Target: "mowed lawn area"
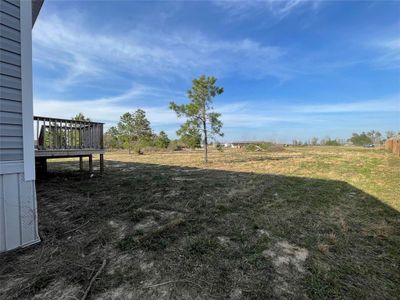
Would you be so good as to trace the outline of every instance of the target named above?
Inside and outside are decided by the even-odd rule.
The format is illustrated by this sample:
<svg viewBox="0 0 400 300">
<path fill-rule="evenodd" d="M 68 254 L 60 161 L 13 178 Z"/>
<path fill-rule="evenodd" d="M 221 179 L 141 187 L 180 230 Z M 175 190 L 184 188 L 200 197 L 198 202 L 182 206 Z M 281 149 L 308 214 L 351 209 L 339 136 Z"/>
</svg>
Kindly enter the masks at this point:
<svg viewBox="0 0 400 300">
<path fill-rule="evenodd" d="M 77 160 L 56 161 L 50 164 L 48 176 L 37 180 L 39 222 L 42 244 L 0 256 L 0 299 L 80 299 L 84 296 L 93 299 L 223 299 L 313 298 L 394 299 L 400 296 L 400 158 L 383 150 L 339 147 L 304 147 L 275 152 L 247 152 L 239 149 L 211 150 L 209 164 L 202 163 L 202 151 L 187 151 L 130 155 L 123 151 L 106 153 L 106 171 L 103 177 L 79 172 Z"/>
</svg>

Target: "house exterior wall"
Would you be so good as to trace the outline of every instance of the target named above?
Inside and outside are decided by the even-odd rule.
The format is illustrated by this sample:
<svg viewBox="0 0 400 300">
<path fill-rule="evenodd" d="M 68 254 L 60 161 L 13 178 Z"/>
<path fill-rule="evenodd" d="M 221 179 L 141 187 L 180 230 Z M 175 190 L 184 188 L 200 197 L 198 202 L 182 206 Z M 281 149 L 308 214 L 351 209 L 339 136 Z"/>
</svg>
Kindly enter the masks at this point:
<svg viewBox="0 0 400 300">
<path fill-rule="evenodd" d="M 6 251 L 32 244 L 39 241 L 37 222 L 36 196 L 35 187 L 33 136 L 32 87 L 32 56 L 31 51 L 32 5 L 31 1 L 7 0 L 0 0 L 0 252 Z"/>
<path fill-rule="evenodd" d="M 15 1 L 9 2 L 5 0 L 0 0 L 0 161 L 14 161 L 23 159 L 23 137 L 22 114 L 22 97 L 21 74 L 21 35 L 20 8 L 19 2 Z"/>
</svg>

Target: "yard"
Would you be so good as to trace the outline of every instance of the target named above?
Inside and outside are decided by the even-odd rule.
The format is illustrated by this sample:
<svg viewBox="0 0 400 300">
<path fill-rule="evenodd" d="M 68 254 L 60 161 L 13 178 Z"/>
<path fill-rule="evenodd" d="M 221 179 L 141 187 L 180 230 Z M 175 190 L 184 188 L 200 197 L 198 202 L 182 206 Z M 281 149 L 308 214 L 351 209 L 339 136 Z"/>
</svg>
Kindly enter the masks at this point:
<svg viewBox="0 0 400 300">
<path fill-rule="evenodd" d="M 400 293 L 400 158 L 381 150 L 338 147 L 287 148 L 279 152 L 247 152 L 236 149 L 210 152 L 210 164 L 203 165 L 201 151 L 187 151 L 130 155 L 124 152 L 106 153 L 106 171 L 103 177 L 79 172 L 76 160 L 57 161 L 49 165 L 49 176 L 37 180 L 39 222 L 42 244 L 0 256 L 0 299 L 80 299 L 86 296 L 92 299 L 185 299 L 346 298 L 395 299 Z"/>
</svg>

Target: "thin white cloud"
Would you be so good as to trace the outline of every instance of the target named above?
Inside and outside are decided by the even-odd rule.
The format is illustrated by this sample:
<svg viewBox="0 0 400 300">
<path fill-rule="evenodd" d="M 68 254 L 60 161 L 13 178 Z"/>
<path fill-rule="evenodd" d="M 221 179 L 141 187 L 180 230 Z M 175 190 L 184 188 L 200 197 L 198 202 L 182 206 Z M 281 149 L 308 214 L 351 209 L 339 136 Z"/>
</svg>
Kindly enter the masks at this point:
<svg viewBox="0 0 400 300">
<path fill-rule="evenodd" d="M 149 119 L 153 125 L 166 125 L 175 124 L 178 122 L 173 112 L 169 111 L 167 107 L 145 106 L 140 106 L 136 104 L 127 105 L 121 104 L 117 104 L 109 100 L 105 99 L 77 101 L 71 101 L 51 99 L 35 99 L 34 114 L 42 116 L 49 116 L 68 119 L 80 112 L 96 121 L 106 122 L 106 128 L 113 126 L 118 122 L 121 115 L 127 111 L 132 112 L 137 109 L 140 108 L 144 109 Z"/>
<path fill-rule="evenodd" d="M 226 129 L 235 128 L 248 130 L 254 128 L 266 128 L 273 124 L 298 124 L 302 126 L 309 124 L 324 124 L 330 119 L 325 116 L 331 113 L 342 113 L 400 112 L 400 96 L 394 96 L 381 99 L 318 105 L 295 105 L 287 106 L 287 104 L 266 106 L 266 103 L 275 103 L 270 99 L 263 102 L 265 106 L 249 101 L 239 101 L 223 105 L 216 105 L 215 110 L 222 114 L 221 118 Z M 34 104 L 35 114 L 39 115 L 66 118 L 70 118 L 80 111 L 94 120 L 106 122 L 106 128 L 116 125 L 120 117 L 123 113 L 141 108 L 145 110 L 149 119 L 153 125 L 159 128 L 168 128 L 171 132 L 171 126 L 177 129 L 182 120 L 178 119 L 175 113 L 168 109 L 168 104 L 158 105 L 141 105 L 134 101 L 128 102 L 124 100 L 139 100 L 145 98 L 149 94 L 165 93 L 165 91 L 155 89 L 145 86 L 136 86 L 121 94 L 105 98 L 76 100 L 48 99 L 35 99 Z"/>
<path fill-rule="evenodd" d="M 224 1 L 216 0 L 212 2 L 221 8 L 226 10 L 231 16 L 241 18 L 245 17 L 249 17 L 255 14 L 259 14 L 267 12 L 274 17 L 280 19 L 284 18 L 295 11 L 301 8 L 307 7 L 315 10 L 318 6 L 318 1 L 304 0 L 288 0 L 284 1 L 278 0 L 226 0 Z"/>
<path fill-rule="evenodd" d="M 200 73 L 210 73 L 221 76 L 229 74 L 248 75 L 260 77 L 272 76 L 284 79 L 290 77 L 288 70 L 282 66 L 281 60 L 286 51 L 278 47 L 269 45 L 263 45 L 250 39 L 230 40 L 213 40 L 199 33 L 191 33 L 176 32 L 168 34 L 144 28 L 137 29 L 122 33 L 116 30 L 111 33 L 105 32 L 101 28 L 89 29 L 85 22 L 79 19 L 72 22 L 58 15 L 51 15 L 38 20 L 33 35 L 34 58 L 35 62 L 52 70 L 60 70 L 63 75 L 55 81 L 55 88 L 62 88 L 83 82 L 116 77 L 124 73 L 132 76 L 158 78 L 189 78 Z"/>
<path fill-rule="evenodd" d="M 139 108 L 144 109 L 149 114 L 149 118 L 153 124 L 173 124 L 177 122 L 173 113 L 168 110 L 167 105 L 163 106 L 156 106 L 142 105 L 149 96 L 155 99 L 166 99 L 174 97 L 180 97 L 181 95 L 175 91 L 147 86 L 145 85 L 135 84 L 134 86 L 120 94 L 107 97 L 103 97 L 92 99 L 66 99 L 34 98 L 34 111 L 35 115 L 45 116 L 49 116 L 68 119 L 80 112 L 96 121 L 106 122 L 108 127 L 115 125 L 118 121 L 121 115 L 127 111 L 131 112 Z"/>
<path fill-rule="evenodd" d="M 389 39 L 377 42 L 373 45 L 379 53 L 379 57 L 375 60 L 375 64 L 383 68 L 391 69 L 395 69 L 400 68 L 400 37 Z"/>
<path fill-rule="evenodd" d="M 147 116 L 152 125 L 161 128 L 169 127 L 173 126 L 176 130 L 184 120 L 177 118 L 176 114 L 169 109 L 168 105 L 158 106 L 154 106 L 138 105 L 134 103 L 129 105 L 121 103 L 112 102 L 114 98 L 109 99 L 98 99 L 77 101 L 73 101 L 46 99 L 35 99 L 35 105 L 34 107 L 35 115 L 56 117 L 69 119 L 80 112 L 94 120 L 106 123 L 106 128 L 116 125 L 121 115 L 127 111 L 132 112 L 139 108 L 145 110 Z M 247 107 L 246 111 L 242 110 L 246 105 L 242 103 L 233 103 L 232 108 L 228 110 L 220 109 L 216 106 L 216 111 L 222 113 L 221 119 L 224 124 L 224 128 L 238 128 L 247 129 L 263 127 L 269 124 L 278 123 L 307 123 L 311 120 L 300 115 L 296 116 L 290 115 L 275 115 L 270 112 L 252 112 L 252 107 Z M 119 96 L 114 97 L 119 98 Z"/>
<path fill-rule="evenodd" d="M 353 113 L 376 112 L 400 112 L 400 95 L 397 96 L 375 100 L 369 100 L 353 102 L 345 103 L 322 104 L 314 105 L 309 105 L 297 106 L 291 108 L 295 112 L 311 114 L 342 113 Z"/>
</svg>

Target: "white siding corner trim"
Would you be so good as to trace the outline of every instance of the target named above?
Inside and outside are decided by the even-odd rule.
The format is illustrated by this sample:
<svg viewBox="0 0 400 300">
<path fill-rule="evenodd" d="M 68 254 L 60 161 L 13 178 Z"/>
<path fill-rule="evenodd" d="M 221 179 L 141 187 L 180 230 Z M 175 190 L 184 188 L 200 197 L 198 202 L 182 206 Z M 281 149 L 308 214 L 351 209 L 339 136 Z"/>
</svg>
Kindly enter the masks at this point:
<svg viewBox="0 0 400 300">
<path fill-rule="evenodd" d="M 6 251 L 31 245 L 40 241 L 38 232 L 37 219 L 36 194 L 34 181 L 26 181 L 22 173 L 0 174 L 0 253 Z"/>
<path fill-rule="evenodd" d="M 21 43 L 21 74 L 22 96 L 23 133 L 23 149 L 24 171 L 24 180 L 29 181 L 35 179 L 35 166 L 33 126 L 33 103 L 32 80 L 32 1 L 20 1 Z"/>
</svg>

